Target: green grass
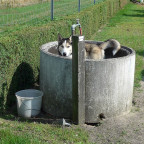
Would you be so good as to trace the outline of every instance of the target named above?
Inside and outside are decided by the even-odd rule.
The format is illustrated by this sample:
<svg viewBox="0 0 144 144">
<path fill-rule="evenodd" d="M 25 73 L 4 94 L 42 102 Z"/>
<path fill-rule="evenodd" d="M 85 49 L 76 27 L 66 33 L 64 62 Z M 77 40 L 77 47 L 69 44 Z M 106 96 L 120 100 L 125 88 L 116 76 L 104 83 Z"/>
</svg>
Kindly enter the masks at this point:
<svg viewBox="0 0 144 144">
<path fill-rule="evenodd" d="M 43 3 L 35 4 L 23 7 L 10 8 L 2 9 L 0 11 L 0 23 L 1 27 L 2 25 L 6 25 L 19 24 L 22 23 L 27 22 L 33 19 L 38 17 L 47 15 L 50 16 L 50 12 L 49 7 L 50 9 L 50 4 L 48 1 L 47 3 Z"/>
<path fill-rule="evenodd" d="M 51 13 L 50 2 L 43 2 L 45 3 L 40 3 L 22 7 L 10 8 L 0 9 L 0 34 L 5 34 L 20 30 L 21 29 L 23 29 L 27 27 L 35 27 L 44 25 L 48 24 L 47 25 L 51 23 Z M 78 13 L 78 1 L 76 0 L 58 0 L 54 2 L 54 21 L 61 20 L 65 18 L 65 16 L 72 15 Z M 81 0 L 81 11 L 82 11 L 89 7 L 94 6 L 93 1 L 85 0 Z M 97 0 L 96 3 L 96 4 L 101 2 L 105 0 Z"/>
<path fill-rule="evenodd" d="M 0 144 L 29 144 L 27 143 L 31 144 L 29 143 L 38 144 L 39 143 L 38 139 L 36 139 L 33 137 L 29 136 L 25 134 L 24 135 L 20 134 L 22 135 L 18 135 L 12 134 L 14 133 L 10 130 L 6 129 L 2 129 L 1 131 L 0 129 Z"/>
<path fill-rule="evenodd" d="M 35 144 L 39 143 L 42 144 L 46 143 L 55 144 L 62 144 L 66 143 L 79 144 L 87 144 L 89 143 L 88 138 L 88 133 L 87 133 L 82 129 L 78 126 L 74 126 L 74 125 L 70 128 L 63 129 L 60 126 L 41 123 L 28 121 L 22 121 L 12 115 L 3 115 L 5 116 L 0 116 L 0 144 L 8 144 L 23 143 L 27 144 L 28 143 Z M 143 55 L 144 51 L 143 46 L 144 48 L 144 42 L 143 38 L 144 32 L 143 27 L 144 29 L 144 24 L 143 17 L 144 19 L 143 11 L 144 13 L 143 7 L 139 5 L 129 4 L 115 16 L 111 19 L 109 23 L 102 31 L 98 33 L 94 36 L 91 38 L 98 41 L 102 41 L 110 38 L 114 38 L 120 41 L 121 44 L 126 46 L 131 47 L 136 51 L 136 60 L 135 83 L 135 87 L 139 87 L 140 85 L 139 83 L 141 79 L 142 81 L 142 76 L 144 76 L 144 72 Z M 122 131 L 122 136 L 126 135 L 126 131 Z M 121 143 L 120 139 L 117 143 Z"/>
<path fill-rule="evenodd" d="M 132 4 L 128 4 L 124 9 L 119 12 L 112 18 L 107 26 L 100 32 L 96 34 L 97 35 L 92 38 L 98 41 L 103 41 L 112 38 L 117 39 L 121 44 L 122 45 L 133 48 L 136 52 L 136 60 L 135 79 L 135 87 L 139 87 L 140 85 L 140 83 L 139 83 L 144 75 L 144 62 L 143 58 L 144 54 L 144 20 L 144 7 L 140 5 L 136 5 L 131 3 Z"/>
<path fill-rule="evenodd" d="M 34 25 L 46 23 L 51 20 L 50 19 L 51 15 L 50 11 L 51 3 L 49 2 L 42 2 L 44 3 L 40 3 L 27 6 L 21 7 L 12 8 L 0 9 L 0 26 L 6 26 L 4 25 L 10 26 L 14 24 L 21 24 Z M 64 16 L 73 14 L 78 12 L 78 1 L 76 0 L 57 0 L 59 1 L 54 1 L 54 18 L 56 19 L 60 19 Z M 94 3 L 93 1 L 85 0 L 81 0 L 81 10 L 85 10 L 84 9 L 94 5 Z M 98 3 L 104 0 L 99 0 L 95 2 Z"/>
<path fill-rule="evenodd" d="M 19 120 L 5 120 L 4 118 L 0 118 L 0 144 L 42 144 L 46 143 L 55 144 L 62 144 L 66 143 L 81 144 L 88 143 L 88 134 L 78 126 L 74 126 L 73 124 L 72 128 L 64 128 L 64 130 L 61 126 L 57 125 L 53 125 L 40 123 L 28 121 L 22 122 Z"/>
</svg>

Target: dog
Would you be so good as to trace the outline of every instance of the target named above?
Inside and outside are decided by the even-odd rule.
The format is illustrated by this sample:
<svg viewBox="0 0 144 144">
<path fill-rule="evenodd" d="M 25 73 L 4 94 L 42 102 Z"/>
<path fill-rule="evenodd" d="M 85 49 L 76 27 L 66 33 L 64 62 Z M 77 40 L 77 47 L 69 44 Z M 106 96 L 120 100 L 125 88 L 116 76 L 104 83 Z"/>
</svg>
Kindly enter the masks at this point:
<svg viewBox="0 0 144 144">
<path fill-rule="evenodd" d="M 72 36 L 71 36 L 68 38 L 63 38 L 59 33 L 58 35 L 58 48 L 57 48 L 60 55 L 63 56 L 68 57 L 72 57 Z"/>
<path fill-rule="evenodd" d="M 107 58 L 105 56 L 105 50 L 110 49 L 111 49 L 112 53 L 112 56 L 115 56 L 117 52 L 118 52 L 121 47 L 120 43 L 116 40 L 114 39 L 110 39 L 108 40 L 107 40 L 98 45 L 96 44 L 92 44 L 85 42 L 85 58 L 87 59 L 91 59 L 98 60 Z M 68 38 L 63 38 L 59 33 L 58 35 L 58 51 L 60 55 L 67 57 L 72 57 L 72 36 L 71 36 Z"/>
</svg>

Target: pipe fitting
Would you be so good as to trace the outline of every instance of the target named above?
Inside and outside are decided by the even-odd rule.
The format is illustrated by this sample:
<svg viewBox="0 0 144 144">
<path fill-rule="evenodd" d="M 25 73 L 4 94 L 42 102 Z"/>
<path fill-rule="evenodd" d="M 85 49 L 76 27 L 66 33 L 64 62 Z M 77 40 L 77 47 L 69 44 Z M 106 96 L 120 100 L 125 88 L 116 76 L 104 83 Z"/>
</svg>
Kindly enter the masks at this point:
<svg viewBox="0 0 144 144">
<path fill-rule="evenodd" d="M 74 34 L 75 30 L 75 29 L 78 25 L 80 29 L 81 28 L 81 24 L 79 23 L 79 19 L 76 19 L 77 23 L 72 25 L 71 27 L 72 35 Z"/>
</svg>

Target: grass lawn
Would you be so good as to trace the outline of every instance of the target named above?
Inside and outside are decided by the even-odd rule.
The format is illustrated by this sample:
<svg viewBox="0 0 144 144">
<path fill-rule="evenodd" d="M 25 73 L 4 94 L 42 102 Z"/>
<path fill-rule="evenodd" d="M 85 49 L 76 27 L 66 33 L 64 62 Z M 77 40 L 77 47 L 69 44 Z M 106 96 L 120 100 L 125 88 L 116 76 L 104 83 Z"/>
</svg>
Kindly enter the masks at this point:
<svg viewBox="0 0 144 144">
<path fill-rule="evenodd" d="M 91 38 L 94 39 L 97 41 L 103 41 L 112 38 L 117 39 L 121 44 L 122 45 L 132 48 L 136 51 L 136 60 L 135 79 L 135 87 L 139 87 L 140 86 L 139 81 L 142 80 L 142 76 L 144 76 L 144 63 L 143 59 L 144 53 L 144 5 L 141 5 L 129 4 L 115 16 L 111 19 L 108 25 L 98 33 Z"/>
<path fill-rule="evenodd" d="M 72 128 L 63 128 L 59 125 L 50 124 L 46 124 L 29 120 L 19 119 L 20 118 L 15 118 L 15 116 L 8 114 L 10 115 L 0 116 L 0 144 L 42 144 L 46 143 L 53 144 L 61 144 L 68 143 L 81 144 L 88 143 L 88 134 L 82 129 L 78 126 L 72 126 Z"/>
<path fill-rule="evenodd" d="M 0 35 L 6 34 L 15 31 L 22 29 L 26 27 L 42 26 L 43 24 L 47 24 L 51 22 L 51 3 L 49 2 L 44 2 L 42 3 L 34 4 L 26 6 L 21 7 L 11 8 L 0 9 Z M 66 16 L 71 15 L 78 12 L 78 1 L 76 0 L 56 0 L 58 1 L 54 1 L 54 20 L 60 20 L 62 19 Z M 91 1 L 87 0 L 81 0 L 81 11 L 83 11 L 85 9 L 94 5 L 94 1 L 92 0 Z M 105 0 L 96 0 L 96 4 L 101 2 Z"/>
<path fill-rule="evenodd" d="M 3 115 L 5 116 L 0 116 L 0 144 L 28 144 L 30 143 L 35 144 L 39 143 L 62 144 L 66 143 L 69 144 L 88 144 L 88 133 L 86 132 L 78 126 L 72 126 L 72 128 L 67 128 L 63 129 L 59 126 L 41 123 L 29 121 L 28 120 L 24 121 L 22 121 L 18 118 L 13 115 Z M 121 44 L 132 48 L 135 49 L 136 53 L 136 62 L 135 83 L 135 87 L 139 87 L 140 85 L 139 83 L 141 79 L 142 81 L 142 76 L 144 76 L 144 65 L 143 61 L 144 47 L 144 6 L 132 4 L 128 4 L 124 9 L 119 12 L 116 16 L 111 19 L 109 24 L 99 32 L 91 38 L 94 39 L 98 41 L 102 41 L 110 38 L 114 38 L 120 41 Z"/>
<path fill-rule="evenodd" d="M 0 9 L 0 26 L 4 26 L 6 25 L 10 26 L 16 24 L 34 25 L 46 23 L 49 21 L 50 21 L 51 15 L 51 3 L 49 2 L 44 2 L 40 3 L 27 6 L 12 8 L 10 8 Z M 60 19 L 64 16 L 73 14 L 77 12 L 78 12 L 78 1 L 76 0 L 56 0 L 58 1 L 54 1 L 54 19 Z M 87 0 L 81 0 L 81 10 L 85 10 L 84 9 L 94 5 L 94 1 L 92 0 L 91 1 Z M 96 3 L 103 1 L 104 0 L 97 0 Z"/>
</svg>

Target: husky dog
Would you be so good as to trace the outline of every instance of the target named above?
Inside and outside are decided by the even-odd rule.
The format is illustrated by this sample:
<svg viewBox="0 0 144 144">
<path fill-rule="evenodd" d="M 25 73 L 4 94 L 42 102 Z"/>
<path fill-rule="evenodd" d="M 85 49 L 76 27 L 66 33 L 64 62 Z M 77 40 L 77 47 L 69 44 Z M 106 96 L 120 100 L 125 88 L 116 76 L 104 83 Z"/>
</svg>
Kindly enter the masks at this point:
<svg viewBox="0 0 144 144">
<path fill-rule="evenodd" d="M 108 39 L 110 40 L 107 40 L 98 45 L 97 44 L 93 44 L 87 43 L 85 41 L 85 57 L 88 59 L 92 59 L 97 60 L 104 59 L 105 57 L 105 50 L 110 48 L 111 50 L 112 48 L 112 55 L 115 56 L 115 55 L 119 50 L 121 48 L 120 44 L 117 40 L 113 39 Z M 60 55 L 68 57 L 72 57 L 72 39 L 71 35 L 69 38 L 63 38 L 59 33 L 58 38 L 58 50 Z"/>
<path fill-rule="evenodd" d="M 105 57 L 105 50 L 109 49 L 112 50 L 112 57 L 116 55 L 116 54 L 119 50 L 121 48 L 120 44 L 117 40 L 113 39 L 108 39 L 110 40 L 107 40 L 103 42 L 99 45 L 93 44 L 85 43 L 85 51 L 86 49 L 85 55 L 87 59 L 93 59 L 97 60 L 100 59 L 104 59 Z"/>
<path fill-rule="evenodd" d="M 72 37 L 71 36 L 68 38 L 63 38 L 59 33 L 58 35 L 58 51 L 60 55 L 68 57 L 72 57 Z"/>
</svg>

